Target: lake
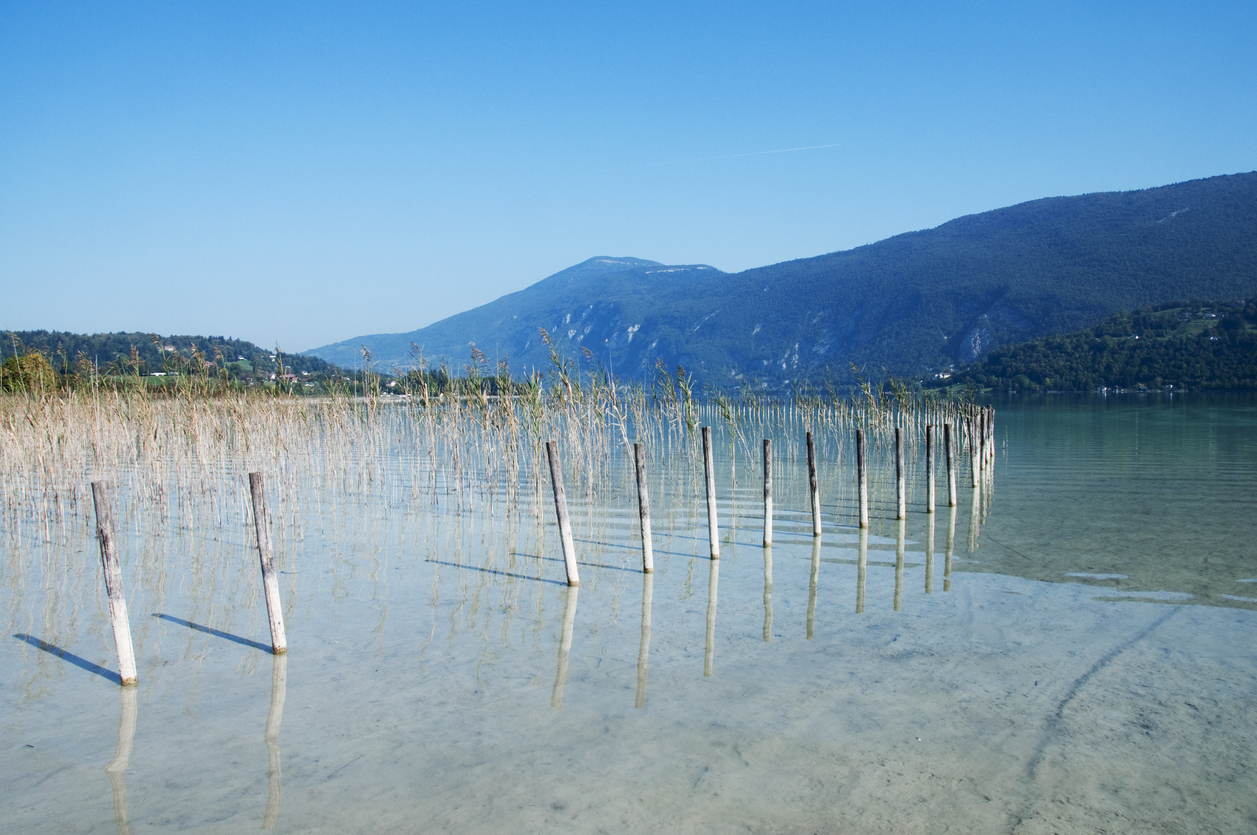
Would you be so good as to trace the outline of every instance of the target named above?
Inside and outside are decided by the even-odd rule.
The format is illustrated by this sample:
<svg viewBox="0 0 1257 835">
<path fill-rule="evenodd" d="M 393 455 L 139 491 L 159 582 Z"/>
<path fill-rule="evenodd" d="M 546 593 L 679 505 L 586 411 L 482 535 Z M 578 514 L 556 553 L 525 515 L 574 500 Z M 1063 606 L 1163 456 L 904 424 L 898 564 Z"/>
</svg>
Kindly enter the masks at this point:
<svg viewBox="0 0 1257 835">
<path fill-rule="evenodd" d="M 776 434 L 774 546 L 764 549 L 758 438 L 715 443 L 722 559 L 710 561 L 698 440 L 659 448 L 650 463 L 655 574 L 643 575 L 631 459 L 620 453 L 602 478 L 567 483 L 582 586 L 567 587 L 549 488 L 526 476 L 519 491 L 467 489 L 394 436 L 398 473 L 270 499 L 290 653 L 272 657 L 246 491 L 202 506 L 174 506 L 165 518 L 125 516 L 122 559 L 141 683 L 120 688 L 89 507 L 41 525 L 3 519 L 3 610 L 10 622 L 0 653 L 2 831 L 553 832 L 668 830 L 698 832 L 1257 832 L 1257 543 L 1252 524 L 1257 482 L 1257 399 L 1242 395 L 1056 396 L 997 399 L 994 470 L 984 490 L 971 490 L 965 458 L 957 508 L 949 508 L 940 466 L 938 511 L 925 514 L 922 450 L 910 445 L 907 523 L 897 523 L 888 444 L 872 443 L 872 522 L 865 536 L 856 528 L 855 477 L 849 437 L 818 439 L 824 535 L 812 538 L 802 433 Z"/>
</svg>

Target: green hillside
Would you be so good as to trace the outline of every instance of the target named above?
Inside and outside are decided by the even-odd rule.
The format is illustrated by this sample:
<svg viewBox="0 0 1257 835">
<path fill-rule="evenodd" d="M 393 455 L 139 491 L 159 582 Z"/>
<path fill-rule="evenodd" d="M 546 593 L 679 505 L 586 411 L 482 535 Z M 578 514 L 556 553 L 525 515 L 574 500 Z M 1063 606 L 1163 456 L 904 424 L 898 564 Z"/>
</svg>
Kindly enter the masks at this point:
<svg viewBox="0 0 1257 835">
<path fill-rule="evenodd" d="M 904 234 L 860 248 L 729 274 L 704 266 L 668 266 L 632 258 L 596 258 L 490 303 L 410 333 L 364 336 L 308 352 L 345 366 L 359 364 L 364 344 L 384 370 L 409 364 L 412 342 L 431 360 L 448 359 L 455 368 L 466 362 L 471 342 L 493 358 L 508 357 L 515 371 L 546 366 L 549 353 L 538 337 L 538 328 L 549 330 L 562 353 L 576 356 L 585 348 L 624 377 L 649 375 L 659 359 L 670 368 L 681 363 L 707 385 L 729 388 L 748 383 L 779 387 L 800 379 L 845 381 L 853 362 L 868 376 L 920 377 L 987 355 L 993 348 L 1092 325 L 1112 313 L 1183 298 L 1257 298 L 1257 172 L 1206 179 L 1139 191 L 1049 198 L 953 220 L 934 229 Z"/>
<path fill-rule="evenodd" d="M 331 364 L 317 357 L 297 355 L 291 356 L 262 348 L 250 342 L 218 336 L 166 336 L 137 332 L 86 334 L 38 330 L 32 331 L 0 332 L 0 358 L 12 367 L 16 359 L 39 353 L 61 377 L 98 375 L 109 377 L 136 375 L 143 377 L 173 377 L 183 374 L 209 372 L 242 384 L 269 384 L 282 375 L 290 375 L 297 388 L 323 388 L 326 381 L 341 372 Z"/>
<path fill-rule="evenodd" d="M 988 356 L 935 385 L 973 385 L 1005 391 L 1087 391 L 1101 388 L 1197 390 L 1257 390 L 1257 302 L 1242 300 L 1226 302 L 1174 302 L 1109 317 L 1093 327 L 994 350 Z"/>
</svg>

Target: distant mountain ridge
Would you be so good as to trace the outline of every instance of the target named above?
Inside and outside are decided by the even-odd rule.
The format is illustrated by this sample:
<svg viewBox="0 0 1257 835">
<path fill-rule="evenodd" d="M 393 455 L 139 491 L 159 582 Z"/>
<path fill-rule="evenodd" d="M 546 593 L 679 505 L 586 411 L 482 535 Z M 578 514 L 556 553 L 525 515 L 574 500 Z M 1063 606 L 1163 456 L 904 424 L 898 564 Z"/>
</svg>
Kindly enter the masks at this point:
<svg viewBox="0 0 1257 835">
<path fill-rule="evenodd" d="M 434 363 L 445 357 L 456 370 L 468 361 L 471 342 L 491 359 L 507 357 L 516 372 L 548 366 L 549 351 L 538 335 L 545 328 L 562 354 L 577 357 L 583 347 L 621 376 L 642 378 L 661 360 L 670 369 L 681 363 L 704 383 L 727 389 L 749 383 L 777 387 L 801 379 L 847 381 L 852 362 L 868 375 L 920 376 L 983 356 L 996 347 L 1088 326 L 1115 312 L 1179 298 L 1243 298 L 1257 294 L 1257 172 L 1211 178 L 1138 191 L 1046 198 L 956 219 L 933 229 L 903 234 L 860 248 L 728 274 L 707 265 L 670 265 L 629 257 L 598 256 L 490 303 L 409 333 L 364 336 L 305 352 L 345 367 L 361 366 L 364 344 L 381 370 L 408 366 L 412 342 Z"/>
</svg>

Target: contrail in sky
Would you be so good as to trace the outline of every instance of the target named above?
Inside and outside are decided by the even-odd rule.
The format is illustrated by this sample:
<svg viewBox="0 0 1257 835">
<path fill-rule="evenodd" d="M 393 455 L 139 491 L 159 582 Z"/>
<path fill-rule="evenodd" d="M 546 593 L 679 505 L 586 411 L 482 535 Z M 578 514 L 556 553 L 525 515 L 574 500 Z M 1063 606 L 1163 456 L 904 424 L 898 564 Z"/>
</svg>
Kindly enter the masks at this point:
<svg viewBox="0 0 1257 835">
<path fill-rule="evenodd" d="M 842 143 L 834 143 L 822 145 L 744 153 L 677 160 L 646 164 L 641 167 L 647 167 L 694 162 L 720 160 L 754 156 L 786 153 L 829 148 L 837 147 Z"/>
</svg>

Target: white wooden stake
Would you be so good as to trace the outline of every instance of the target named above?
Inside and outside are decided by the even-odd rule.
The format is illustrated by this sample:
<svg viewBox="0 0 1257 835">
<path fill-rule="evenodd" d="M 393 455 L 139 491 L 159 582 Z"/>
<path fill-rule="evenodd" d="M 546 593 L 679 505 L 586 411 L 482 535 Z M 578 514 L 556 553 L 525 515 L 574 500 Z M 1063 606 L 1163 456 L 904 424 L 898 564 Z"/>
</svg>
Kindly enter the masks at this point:
<svg viewBox="0 0 1257 835">
<path fill-rule="evenodd" d="M 806 433 L 806 441 L 808 462 L 810 499 L 812 511 L 813 535 L 820 536 L 822 532 L 821 511 L 815 457 L 815 448 L 813 435 L 810 431 Z"/>
<path fill-rule="evenodd" d="M 926 451 L 926 479 L 927 483 L 926 498 L 926 512 L 931 514 L 935 512 L 936 491 L 935 484 L 935 462 L 933 426 L 928 424 L 925 431 Z"/>
<path fill-rule="evenodd" d="M 972 415 L 968 420 L 968 428 L 971 474 L 971 487 L 975 488 L 979 487 L 980 481 L 981 464 L 980 451 L 981 443 L 978 431 L 978 419 Z"/>
<path fill-rule="evenodd" d="M 902 520 L 906 519 L 906 482 L 902 436 L 900 427 L 895 427 L 894 432 L 895 458 L 896 487 L 897 495 L 897 512 L 896 519 Z"/>
<path fill-rule="evenodd" d="M 948 488 L 948 506 L 954 508 L 958 504 L 955 452 L 952 441 L 953 435 L 951 424 L 944 424 L 944 448 L 946 473 Z"/>
<path fill-rule="evenodd" d="M 91 482 L 103 572 L 111 620 L 119 661 L 120 682 L 124 687 L 138 684 L 135 659 L 128 614 L 123 588 L 120 563 L 115 551 L 115 527 L 103 481 Z"/>
<path fill-rule="evenodd" d="M 763 439 L 763 490 L 764 512 L 764 525 L 763 544 L 766 548 L 772 545 L 772 517 L 773 509 L 771 440 Z"/>
<path fill-rule="evenodd" d="M 639 503 L 639 514 L 642 540 L 643 568 L 643 573 L 653 573 L 653 556 L 650 511 L 650 506 L 647 485 L 646 469 L 643 445 L 639 442 L 634 444 L 634 456 L 637 488 Z"/>
<path fill-rule="evenodd" d="M 554 499 L 559 526 L 568 586 L 579 586 L 580 584 L 569 515 L 566 500 L 561 468 L 558 458 L 557 446 L 553 440 L 546 443 L 547 454 L 552 481 Z"/>
<path fill-rule="evenodd" d="M 863 430 L 856 429 L 856 450 L 858 481 L 859 507 L 859 528 L 863 530 L 869 528 L 868 487 L 867 464 L 867 455 L 866 444 Z"/>
<path fill-rule="evenodd" d="M 272 640 L 273 654 L 280 655 L 287 652 L 286 638 L 279 592 L 277 572 L 275 571 L 270 537 L 264 485 L 262 473 L 253 471 L 249 476 L 256 535 Z"/>
<path fill-rule="evenodd" d="M 711 429 L 708 425 L 701 429 L 703 447 L 708 513 L 710 552 L 710 557 L 714 560 L 719 559 L 720 555 L 714 473 L 714 463 L 711 439 Z"/>
</svg>

